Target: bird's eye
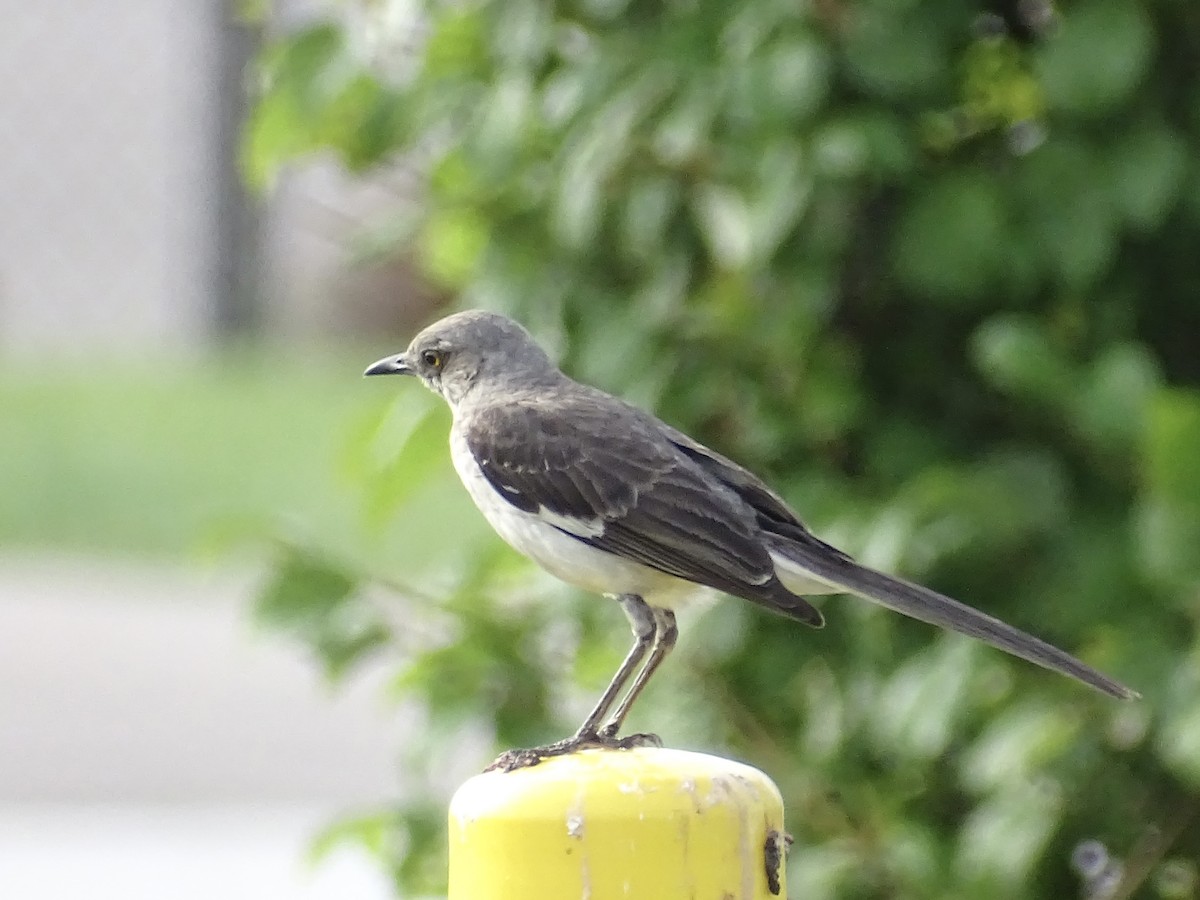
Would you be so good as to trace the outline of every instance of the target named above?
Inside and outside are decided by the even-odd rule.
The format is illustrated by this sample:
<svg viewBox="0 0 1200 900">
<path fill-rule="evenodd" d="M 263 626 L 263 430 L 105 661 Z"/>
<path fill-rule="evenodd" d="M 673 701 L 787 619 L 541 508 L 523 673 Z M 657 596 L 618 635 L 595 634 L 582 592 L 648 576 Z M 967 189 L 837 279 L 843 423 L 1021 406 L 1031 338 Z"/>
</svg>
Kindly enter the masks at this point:
<svg viewBox="0 0 1200 900">
<path fill-rule="evenodd" d="M 422 354 L 422 360 L 425 365 L 431 368 L 438 369 L 442 368 L 443 360 L 442 355 L 438 352 L 434 350 L 425 350 Z"/>
</svg>

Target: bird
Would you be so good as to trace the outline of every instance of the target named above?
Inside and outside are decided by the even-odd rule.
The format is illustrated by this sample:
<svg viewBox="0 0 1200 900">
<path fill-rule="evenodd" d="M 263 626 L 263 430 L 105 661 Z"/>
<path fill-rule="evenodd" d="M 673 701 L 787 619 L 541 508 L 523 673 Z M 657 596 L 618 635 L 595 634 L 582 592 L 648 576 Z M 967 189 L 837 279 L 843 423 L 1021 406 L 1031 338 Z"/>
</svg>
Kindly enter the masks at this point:
<svg viewBox="0 0 1200 900">
<path fill-rule="evenodd" d="M 507 751 L 490 768 L 509 771 L 588 747 L 621 749 L 662 744 L 654 734 L 618 735 L 631 707 L 677 641 L 676 609 L 704 588 L 740 598 L 817 629 L 824 625 L 823 615 L 805 596 L 850 593 L 915 619 L 975 638 L 1010 654 L 1075 679 L 1113 698 L 1136 699 L 1138 693 L 1054 646 L 952 598 L 856 562 L 850 555 L 816 537 L 780 495 L 747 469 L 634 405 L 566 376 L 520 323 L 493 311 L 469 310 L 448 315 L 420 331 L 404 351 L 376 361 L 364 375 L 413 375 L 446 401 L 453 415 L 448 444 L 454 468 L 476 506 L 503 540 L 557 578 L 582 590 L 616 599 L 629 621 L 635 641 L 591 712 L 573 735 L 549 745 Z"/>
</svg>

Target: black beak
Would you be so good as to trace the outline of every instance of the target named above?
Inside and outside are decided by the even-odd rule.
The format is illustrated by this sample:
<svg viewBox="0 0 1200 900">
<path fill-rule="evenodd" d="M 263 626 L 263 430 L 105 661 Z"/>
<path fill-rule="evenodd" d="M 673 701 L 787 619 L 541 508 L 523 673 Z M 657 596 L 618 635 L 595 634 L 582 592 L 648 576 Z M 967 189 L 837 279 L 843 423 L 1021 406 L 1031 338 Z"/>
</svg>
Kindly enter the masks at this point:
<svg viewBox="0 0 1200 900">
<path fill-rule="evenodd" d="M 415 373 L 406 360 L 403 352 L 377 361 L 368 367 L 364 372 L 364 376 L 399 374 L 410 375 Z"/>
</svg>

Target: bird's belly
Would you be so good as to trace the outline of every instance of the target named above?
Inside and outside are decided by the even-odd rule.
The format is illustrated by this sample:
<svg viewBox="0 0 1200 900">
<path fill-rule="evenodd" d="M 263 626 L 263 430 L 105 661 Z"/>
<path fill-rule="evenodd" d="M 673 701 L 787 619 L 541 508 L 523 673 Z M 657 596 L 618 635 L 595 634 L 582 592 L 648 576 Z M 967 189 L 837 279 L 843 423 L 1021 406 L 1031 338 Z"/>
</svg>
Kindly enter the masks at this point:
<svg viewBox="0 0 1200 900">
<path fill-rule="evenodd" d="M 480 505 L 481 511 L 504 540 L 553 575 L 570 584 L 595 593 L 610 594 L 634 593 L 643 596 L 660 594 L 671 589 L 675 583 L 686 584 L 678 579 L 635 562 L 624 560 L 610 553 L 594 548 L 542 521 L 535 515 L 516 510 L 491 511 Z"/>
<path fill-rule="evenodd" d="M 482 473 L 466 442 L 453 430 L 451 436 L 451 453 L 454 466 L 473 501 L 497 533 L 512 547 L 564 582 L 591 592 L 603 594 L 637 594 L 653 605 L 673 608 L 689 595 L 693 595 L 702 589 L 695 584 L 589 545 L 547 522 L 536 514 L 526 512 L 504 500 Z"/>
</svg>

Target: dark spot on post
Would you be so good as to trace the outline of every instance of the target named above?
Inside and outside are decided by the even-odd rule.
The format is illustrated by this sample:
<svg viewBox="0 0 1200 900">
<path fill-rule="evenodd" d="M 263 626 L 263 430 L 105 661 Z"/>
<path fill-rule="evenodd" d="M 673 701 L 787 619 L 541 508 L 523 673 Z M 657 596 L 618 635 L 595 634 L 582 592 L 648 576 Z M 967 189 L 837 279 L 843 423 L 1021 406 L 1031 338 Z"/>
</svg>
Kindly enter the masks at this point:
<svg viewBox="0 0 1200 900">
<path fill-rule="evenodd" d="M 779 895 L 781 891 L 781 880 L 780 873 L 784 861 L 786 846 L 791 843 L 790 835 L 785 835 L 774 829 L 769 829 L 764 844 L 764 857 L 767 885 L 772 895 Z"/>
</svg>

